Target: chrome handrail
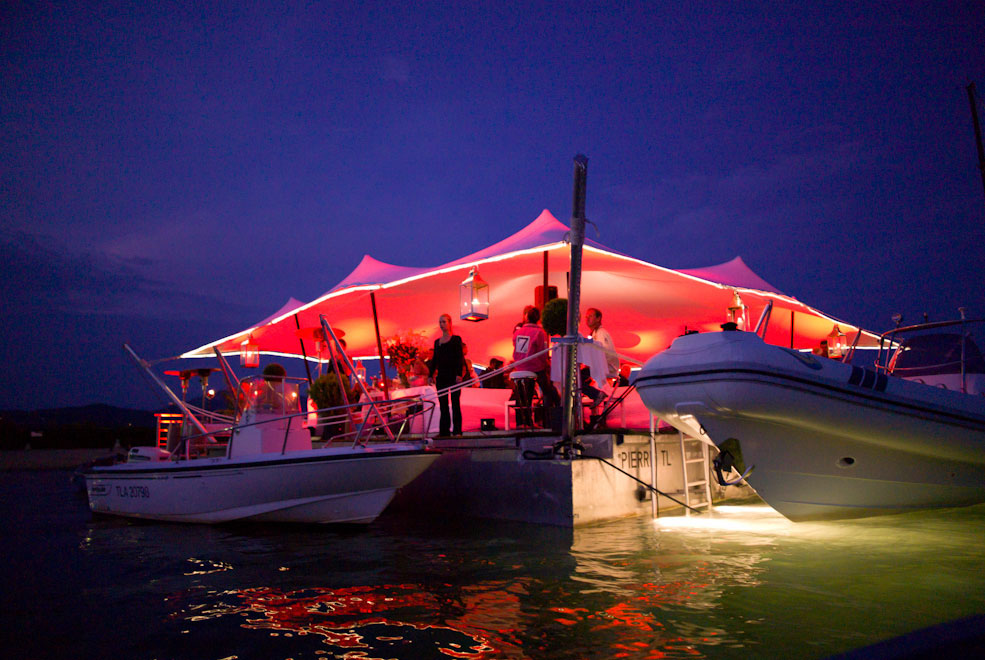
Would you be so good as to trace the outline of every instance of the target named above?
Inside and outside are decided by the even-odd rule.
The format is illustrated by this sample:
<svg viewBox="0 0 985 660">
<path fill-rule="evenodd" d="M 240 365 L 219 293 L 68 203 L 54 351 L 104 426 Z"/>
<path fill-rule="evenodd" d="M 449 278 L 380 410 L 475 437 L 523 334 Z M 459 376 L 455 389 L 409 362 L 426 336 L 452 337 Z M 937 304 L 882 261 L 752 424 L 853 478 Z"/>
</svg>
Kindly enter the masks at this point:
<svg viewBox="0 0 985 660">
<path fill-rule="evenodd" d="M 376 431 L 385 427 L 389 428 L 393 423 L 400 422 L 399 432 L 390 442 L 398 442 L 404 430 L 415 417 L 427 415 L 433 416 L 434 403 L 417 396 L 375 402 L 375 409 L 382 413 L 378 423 L 368 424 L 360 431 L 355 431 L 337 435 L 333 439 L 354 436 L 353 446 L 360 444 L 360 438 L 368 438 Z M 216 435 L 229 433 L 230 439 L 227 445 L 227 457 L 233 441 L 233 432 L 240 429 L 274 423 L 284 420 L 291 420 L 311 414 L 308 410 L 244 423 L 233 423 L 219 429 L 212 429 L 206 433 L 199 433 L 183 436 L 178 446 L 172 454 L 171 460 L 183 460 L 186 447 L 196 440 Z M 333 423 L 348 419 L 348 412 L 339 412 L 370 405 L 365 401 L 314 411 L 318 416 L 319 423 Z M 397 418 L 391 418 L 392 410 L 398 406 L 406 406 L 410 404 L 421 404 L 421 409 Z"/>
<path fill-rule="evenodd" d="M 766 306 L 760 316 L 759 320 L 758 320 L 754 330 L 755 334 L 759 335 L 761 326 L 763 331 L 761 337 L 765 340 L 766 331 L 770 320 L 773 307 L 773 300 L 769 300 Z"/>
<path fill-rule="evenodd" d="M 968 325 L 981 324 L 985 325 L 985 318 L 966 319 L 964 308 L 960 308 L 961 319 L 919 324 L 891 329 L 880 336 L 879 350 L 874 365 L 876 371 L 888 374 L 895 374 L 912 369 L 943 367 L 960 365 L 961 391 L 967 393 L 967 363 L 966 348 L 970 333 L 966 329 Z M 961 346 L 961 358 L 957 361 L 942 362 L 918 367 L 897 367 L 892 364 L 892 357 L 895 352 L 889 349 L 894 346 L 899 350 L 901 340 L 897 337 L 903 334 L 949 327 L 960 326 Z M 883 357 L 884 348 L 886 349 Z"/>
</svg>

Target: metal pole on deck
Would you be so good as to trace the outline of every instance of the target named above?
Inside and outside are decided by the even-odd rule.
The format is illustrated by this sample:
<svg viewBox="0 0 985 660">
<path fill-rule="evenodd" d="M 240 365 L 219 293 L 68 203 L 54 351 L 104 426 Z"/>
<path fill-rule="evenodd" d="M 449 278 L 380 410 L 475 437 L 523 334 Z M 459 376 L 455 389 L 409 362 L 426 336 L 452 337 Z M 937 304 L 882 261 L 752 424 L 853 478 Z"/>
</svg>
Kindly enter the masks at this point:
<svg viewBox="0 0 985 660">
<path fill-rule="evenodd" d="M 657 427 L 657 419 L 651 412 L 649 416 L 650 426 L 651 477 L 651 517 L 655 519 L 659 517 L 659 494 L 657 490 L 657 475 L 658 471 L 657 460 L 656 444 L 655 440 Z"/>
<path fill-rule="evenodd" d="M 588 158 L 580 154 L 574 158 L 573 212 L 571 221 L 570 242 L 570 271 L 567 312 L 567 325 L 566 342 L 563 348 L 566 360 L 561 438 L 563 443 L 570 447 L 573 433 L 579 430 L 579 421 L 576 406 L 576 398 L 580 399 L 577 381 L 578 374 L 577 349 L 582 261 L 582 252 L 585 230 L 585 207 Z"/>
<path fill-rule="evenodd" d="M 389 401 L 389 390 L 388 379 L 386 375 L 384 357 L 378 322 L 378 317 L 374 291 L 371 291 L 370 294 L 373 316 L 375 334 L 378 350 L 381 378 L 381 384 L 383 388 L 384 395 L 384 399 Z"/>
<path fill-rule="evenodd" d="M 983 186 L 983 191 L 985 191 L 985 150 L 982 143 L 982 134 L 978 116 L 975 84 L 972 82 L 966 88 L 968 94 L 972 117 L 980 172 Z"/>
<path fill-rule="evenodd" d="M 299 331 L 299 340 L 304 363 L 306 368 L 306 371 L 309 387 L 312 383 L 312 377 L 303 339 L 301 336 Z M 297 330 L 301 330 L 298 314 L 294 314 L 294 318 Z"/>
</svg>

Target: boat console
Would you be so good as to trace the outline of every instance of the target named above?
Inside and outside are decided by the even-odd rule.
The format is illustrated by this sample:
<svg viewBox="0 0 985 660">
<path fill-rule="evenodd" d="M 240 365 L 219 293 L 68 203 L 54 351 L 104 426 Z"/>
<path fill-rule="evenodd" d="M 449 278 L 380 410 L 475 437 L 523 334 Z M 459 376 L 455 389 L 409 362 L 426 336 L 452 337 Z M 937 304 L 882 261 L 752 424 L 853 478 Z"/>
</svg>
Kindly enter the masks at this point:
<svg viewBox="0 0 985 660">
<path fill-rule="evenodd" d="M 257 376 L 241 380 L 241 411 L 236 421 L 236 429 L 231 439 L 230 458 L 263 453 L 282 453 L 290 451 L 310 450 L 312 446 L 310 433 L 303 422 L 299 390 L 299 379 L 284 377 Z"/>
</svg>

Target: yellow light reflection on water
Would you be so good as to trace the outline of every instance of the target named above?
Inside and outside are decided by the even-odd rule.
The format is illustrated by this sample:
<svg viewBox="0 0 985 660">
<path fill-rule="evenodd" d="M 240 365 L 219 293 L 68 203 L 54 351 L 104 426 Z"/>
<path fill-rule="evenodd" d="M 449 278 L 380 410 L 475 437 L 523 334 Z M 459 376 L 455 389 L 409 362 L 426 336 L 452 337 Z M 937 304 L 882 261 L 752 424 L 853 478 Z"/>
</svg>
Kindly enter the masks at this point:
<svg viewBox="0 0 985 660">
<path fill-rule="evenodd" d="M 770 538 L 783 537 L 806 540 L 825 541 L 835 540 L 858 532 L 857 521 L 825 522 L 792 522 L 767 505 L 724 505 L 714 507 L 710 510 L 688 516 L 663 517 L 653 520 L 654 527 L 661 532 L 714 531 L 728 538 L 753 542 Z"/>
<path fill-rule="evenodd" d="M 717 506 L 708 511 L 688 516 L 661 517 L 653 520 L 654 525 L 662 530 L 689 529 L 705 529 L 747 531 L 756 531 L 774 533 L 792 528 L 795 524 L 785 518 L 769 506 L 763 505 L 742 505 L 738 506 Z"/>
</svg>

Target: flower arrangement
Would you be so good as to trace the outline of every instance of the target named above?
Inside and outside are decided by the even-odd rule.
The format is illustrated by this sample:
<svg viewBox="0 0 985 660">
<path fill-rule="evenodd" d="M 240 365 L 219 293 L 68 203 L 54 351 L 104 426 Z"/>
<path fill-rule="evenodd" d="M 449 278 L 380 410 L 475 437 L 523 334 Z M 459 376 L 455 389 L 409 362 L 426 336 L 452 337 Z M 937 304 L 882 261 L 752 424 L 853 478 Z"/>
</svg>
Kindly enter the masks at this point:
<svg viewBox="0 0 985 660">
<path fill-rule="evenodd" d="M 385 343 L 390 365 L 400 373 L 408 373 L 415 360 L 425 349 L 427 341 L 423 333 L 410 331 L 405 333 L 395 335 L 386 339 Z"/>
</svg>

